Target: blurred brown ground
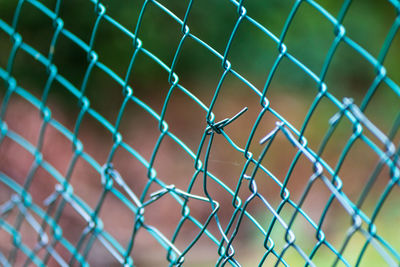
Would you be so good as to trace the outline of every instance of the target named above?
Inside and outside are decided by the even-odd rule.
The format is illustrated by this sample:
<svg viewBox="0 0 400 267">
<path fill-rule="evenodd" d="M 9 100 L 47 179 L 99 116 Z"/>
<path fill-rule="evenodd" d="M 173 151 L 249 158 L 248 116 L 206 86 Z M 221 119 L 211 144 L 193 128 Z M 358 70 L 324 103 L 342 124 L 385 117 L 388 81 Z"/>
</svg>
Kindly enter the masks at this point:
<svg viewBox="0 0 400 267">
<path fill-rule="evenodd" d="M 193 161 L 173 141 L 163 140 L 154 165 L 160 179 L 169 184 L 185 190 L 194 172 Z M 180 138 L 195 152 L 205 127 L 204 114 L 191 111 L 184 96 L 177 95 L 174 99 L 175 103 L 168 110 L 166 119 L 170 126 L 170 130 Z M 223 105 L 224 110 L 216 108 L 217 117 L 230 117 L 244 106 L 248 106 L 250 110 L 225 130 L 239 146 L 244 147 L 251 128 L 260 110 L 257 99 L 244 95 L 226 94 Z M 233 150 L 221 136 L 216 135 L 209 162 L 209 170 L 234 191 L 244 163 L 243 155 Z M 10 101 L 5 121 L 10 129 L 18 133 L 36 146 L 42 120 L 38 110 L 26 102 L 15 97 Z M 136 114 L 127 114 L 127 119 L 121 129 L 125 143 L 130 145 L 149 160 L 159 133 L 156 122 L 149 119 L 140 119 Z M 100 218 L 104 222 L 105 228 L 117 241 L 126 246 L 131 238 L 134 215 L 115 197 L 109 194 L 100 212 Z M 0 146 L 0 170 L 20 184 L 23 185 L 34 158 L 17 144 L 6 138 Z M 341 171 L 344 184 L 344 190 L 350 198 L 359 194 L 361 184 L 370 174 L 375 158 L 365 153 L 365 149 L 360 148 L 353 151 L 348 164 L 344 164 Z M 74 170 L 70 181 L 75 193 L 94 209 L 102 189 L 99 174 L 86 162 L 79 160 Z M 172 198 L 166 196 L 146 208 L 145 222 L 159 229 L 167 238 L 171 238 L 174 230 L 181 216 L 179 207 Z M 64 176 L 73 153 L 71 143 L 51 127 L 47 127 L 43 151 L 44 159 L 54 166 Z M 146 169 L 124 150 L 118 150 L 114 159 L 114 165 L 133 191 L 139 196 L 147 182 Z M 240 262 L 252 264 L 255 258 L 259 259 L 263 252 L 260 234 L 247 221 L 242 224 L 237 238 L 234 244 Z M 83 125 L 78 137 L 84 145 L 84 149 L 100 163 L 105 162 L 113 139 L 99 132 L 97 126 L 89 122 Z M 165 257 L 165 252 L 149 234 L 141 230 L 136 238 L 133 252 L 133 257 L 137 266 L 152 266 L 161 264 Z M 265 165 L 282 182 L 296 151 L 283 136 L 278 136 L 265 161 Z M 285 107 L 287 120 L 299 124 L 308 108 L 304 96 L 293 94 L 272 95 L 270 101 L 277 107 Z M 28 190 L 36 204 L 45 209 L 43 202 L 54 190 L 57 181 L 40 167 L 34 175 L 32 184 Z M 87 223 L 72 208 L 67 205 L 62 214 L 59 224 L 64 230 L 64 236 L 75 245 Z M 217 258 L 216 246 L 203 237 L 187 256 L 187 266 L 206 265 L 214 263 Z M 315 183 L 303 207 L 311 218 L 318 221 L 330 193 L 322 183 Z M 350 218 L 345 222 L 336 219 L 347 217 L 336 202 L 333 212 L 329 212 L 324 224 L 324 231 L 334 244 L 337 236 L 344 236 L 345 231 L 350 224 Z M 294 172 L 288 187 L 294 200 L 298 200 L 312 172 L 312 164 L 300 161 Z M 213 182 L 209 182 L 209 192 L 221 205 L 218 215 L 222 225 L 226 226 L 234 210 L 231 203 L 233 198 Z M 275 209 L 280 200 L 279 192 L 280 188 L 265 175 L 259 174 L 256 178 L 259 191 Z M 110 256 L 99 243 L 95 243 L 88 260 L 95 265 L 111 265 Z M 255 155 L 259 154 L 262 148 L 257 142 L 274 127 L 275 119 L 267 115 L 255 136 L 255 143 L 252 148 Z M 257 218 L 264 227 L 268 226 L 271 214 L 262 203 L 255 203 L 249 206 L 249 211 Z M 199 229 L 189 224 L 182 229 L 177 242 L 177 247 L 183 249 L 193 238 Z M 71 130 L 74 125 L 74 118 L 69 117 L 60 105 L 53 103 L 52 114 L 57 120 Z M 201 222 L 205 221 L 211 211 L 209 204 L 192 202 L 192 214 Z M 33 247 L 37 239 L 37 234 L 24 224 L 21 231 L 25 243 Z M 314 236 L 315 232 L 303 222 L 299 222 L 301 231 L 299 239 L 305 242 Z M 341 150 L 342 143 L 328 151 L 326 162 L 335 162 Z M 204 195 L 202 184 L 203 178 L 199 177 L 193 190 L 193 194 Z M 2 186 L 0 190 L 0 202 L 10 199 L 11 192 Z M 248 184 L 244 183 L 240 192 L 241 199 L 246 199 L 250 194 L 246 188 Z M 378 193 L 387 181 L 381 179 L 374 190 Z M 208 229 L 219 238 L 216 224 L 212 223 Z M 10 250 L 10 244 L 2 241 L 0 250 L 5 251 Z M 317 133 L 312 134 L 316 140 L 310 140 L 310 144 L 317 142 Z M 69 254 L 60 249 L 59 253 L 67 258 Z M 149 192 L 157 191 L 160 187 L 152 186 Z M 3 234 L 1 238 L 6 241 L 11 239 Z M 49 266 L 56 265 L 55 261 L 50 261 Z M 15 218 L 15 212 L 9 219 Z"/>
</svg>

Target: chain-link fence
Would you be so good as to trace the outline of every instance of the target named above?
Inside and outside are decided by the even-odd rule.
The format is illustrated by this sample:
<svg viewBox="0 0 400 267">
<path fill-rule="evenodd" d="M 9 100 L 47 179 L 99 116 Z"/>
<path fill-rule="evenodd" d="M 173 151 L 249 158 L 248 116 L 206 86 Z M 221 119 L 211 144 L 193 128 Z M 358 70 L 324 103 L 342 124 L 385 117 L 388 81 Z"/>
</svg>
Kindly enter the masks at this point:
<svg viewBox="0 0 400 267">
<path fill-rule="evenodd" d="M 392 0 L 367 3 L 362 1 L 241 1 L 135 1 L 131 3 L 98 1 L 47 1 L 32 0 L 0 1 L 0 74 L 1 84 L 0 185 L 0 261 L 3 266 L 97 264 L 149 265 L 239 265 L 372 266 L 379 264 L 400 265 L 399 196 L 399 130 L 400 121 L 399 52 L 400 2 Z M 161 254 L 163 263 L 154 261 Z M 375 21 L 370 14 L 380 16 Z"/>
</svg>

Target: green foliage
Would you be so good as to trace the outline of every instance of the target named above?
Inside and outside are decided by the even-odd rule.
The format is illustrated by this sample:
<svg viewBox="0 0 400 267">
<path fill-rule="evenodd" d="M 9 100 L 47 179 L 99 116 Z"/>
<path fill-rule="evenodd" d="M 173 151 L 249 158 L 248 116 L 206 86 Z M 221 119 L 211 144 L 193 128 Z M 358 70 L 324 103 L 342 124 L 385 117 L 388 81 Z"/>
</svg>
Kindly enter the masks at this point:
<svg viewBox="0 0 400 267">
<path fill-rule="evenodd" d="M 335 26 L 320 14 L 307 2 L 300 6 L 286 35 L 284 41 L 290 53 L 318 75 L 321 71 L 322 67 L 335 36 Z M 232 62 L 232 67 L 256 83 L 260 91 L 278 54 L 278 45 L 269 37 L 252 25 L 245 22 L 240 26 L 227 59 Z M 343 22 L 347 35 L 377 57 L 396 15 L 389 4 L 381 4 L 376 1 L 354 1 Z M 235 7 L 228 1 L 205 1 L 193 1 L 187 23 L 191 33 L 204 41 L 223 56 L 238 16 Z M 176 51 L 183 35 L 180 24 L 150 3 L 147 8 L 138 36 L 143 43 L 143 47 L 171 66 Z M 329 81 L 328 86 L 335 90 L 361 90 L 369 80 L 370 73 L 376 71 L 368 69 L 366 60 L 360 57 L 354 58 L 354 49 L 342 44 L 330 65 L 327 77 Z M 94 44 L 94 50 L 99 56 L 99 60 L 109 66 L 123 78 L 134 50 L 133 41 L 107 22 L 101 22 Z M 221 59 L 205 57 L 200 46 L 188 38 L 185 42 L 176 68 L 181 79 L 190 87 L 191 83 L 201 81 L 207 84 L 208 77 L 213 77 L 216 63 L 222 64 Z M 280 37 L 287 19 L 295 1 L 269 0 L 271 1 L 246 1 L 245 5 L 248 16 L 255 19 L 275 36 Z M 54 30 L 49 19 L 35 9 L 25 5 L 22 11 L 23 17 L 18 23 L 18 29 L 26 43 L 33 43 L 34 47 L 44 54 L 48 53 L 50 39 Z M 78 1 L 60 1 L 60 17 L 64 22 L 64 27 L 86 42 L 89 42 L 95 21 L 97 15 L 86 11 L 94 8 L 90 3 Z M 56 48 L 57 52 L 55 61 L 59 67 L 78 88 L 81 84 L 87 63 L 87 56 L 77 46 L 60 41 Z M 135 32 L 141 7 L 144 1 L 103 1 L 107 14 L 114 18 L 131 32 Z M 138 59 L 141 67 L 134 68 L 130 81 L 134 86 L 145 87 L 150 92 L 166 77 L 165 72 L 151 61 Z M 304 79 L 304 72 L 293 64 L 287 64 L 282 74 L 276 75 L 276 83 L 299 89 L 308 88 L 309 84 Z M 165 6 L 183 20 L 190 1 L 161 1 Z M 393 80 L 398 80 L 400 71 L 395 59 L 399 57 L 399 49 L 393 48 L 386 60 L 388 68 Z M 1 17 L 10 24 L 16 5 L 16 1 L 2 1 Z M 334 0 L 320 2 L 321 6 L 334 16 L 338 16 L 342 2 Z M 28 64 L 17 70 L 25 75 L 31 75 L 27 69 L 34 67 Z M 51 9 L 56 8 L 56 1 L 47 1 L 46 5 Z M 105 75 L 99 75 L 96 86 L 108 82 L 100 79 Z M 5 61 L 6 53 L 2 53 L 1 63 Z M 6 42 L 4 36 L 0 44 L 4 47 Z M 399 39 L 393 45 L 398 45 Z M 81 7 L 75 8 L 78 3 Z"/>
</svg>

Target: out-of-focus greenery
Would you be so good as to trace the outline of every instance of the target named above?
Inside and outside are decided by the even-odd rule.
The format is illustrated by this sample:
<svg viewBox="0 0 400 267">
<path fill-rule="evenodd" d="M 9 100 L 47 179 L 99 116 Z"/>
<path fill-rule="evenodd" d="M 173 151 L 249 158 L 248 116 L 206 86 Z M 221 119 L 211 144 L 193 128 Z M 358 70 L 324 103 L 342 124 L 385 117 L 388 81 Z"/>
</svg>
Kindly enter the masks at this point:
<svg viewBox="0 0 400 267">
<path fill-rule="evenodd" d="M 303 2 L 294 18 L 284 40 L 289 52 L 317 74 L 321 71 L 325 58 L 334 38 L 334 26 L 310 4 Z M 267 76 L 278 53 L 277 45 L 268 36 L 245 20 L 239 27 L 228 57 L 234 69 L 262 90 Z M 385 1 L 371 1 L 353 1 L 343 22 L 348 36 L 358 43 L 373 55 L 377 57 L 396 15 L 394 8 Z M 190 31 L 223 55 L 238 16 L 236 7 L 229 1 L 194 0 L 188 21 Z M 147 7 L 138 35 L 143 42 L 143 46 L 170 66 L 182 35 L 180 25 L 151 2 Z M 332 61 L 326 79 L 329 89 L 340 91 L 365 91 L 375 76 L 375 71 L 371 65 L 348 45 L 341 43 Z M 211 90 L 222 72 L 221 61 L 193 40 L 186 39 L 176 69 L 182 83 L 189 88 L 193 83 L 212 84 Z M 111 24 L 103 20 L 98 29 L 94 48 L 100 60 L 124 78 L 133 50 L 133 41 Z M 54 32 L 52 21 L 29 3 L 23 5 L 17 29 L 24 41 L 46 55 L 49 49 L 49 44 Z M 61 1 L 60 15 L 64 22 L 64 27 L 85 41 L 89 43 L 96 17 L 93 4 L 88 1 Z M 294 1 L 269 0 L 269 1 L 244 1 L 248 15 L 279 37 Z M 57 42 L 54 62 L 62 74 L 78 87 L 80 86 L 87 66 L 87 56 L 81 49 L 62 35 Z M 134 88 L 145 88 L 149 93 L 162 83 L 166 83 L 167 74 L 151 60 L 139 53 L 130 81 Z M 108 14 L 129 30 L 134 32 L 141 7 L 144 1 L 108 1 L 103 1 Z M 274 83 L 286 85 L 295 90 L 309 88 L 314 92 L 317 85 L 298 67 L 288 60 L 284 61 L 274 77 Z M 23 85 L 40 89 L 47 76 L 43 69 L 25 55 L 17 54 L 14 74 Z M 110 97 L 108 93 L 101 92 L 114 83 L 106 75 L 95 71 L 88 86 L 97 89 L 86 91 L 93 101 L 103 102 Z M 398 37 L 391 48 L 385 62 L 389 74 L 394 81 L 399 81 L 399 71 L 396 59 L 400 58 Z M 10 24 L 18 1 L 1 0 L 0 17 Z M 159 1 L 183 20 L 189 1 L 165 1 Z M 0 64 L 4 68 L 11 46 L 11 38 L 0 32 Z M 343 1 L 317 1 L 336 18 Z M 45 1 L 45 5 L 54 10 L 56 1 Z"/>
</svg>

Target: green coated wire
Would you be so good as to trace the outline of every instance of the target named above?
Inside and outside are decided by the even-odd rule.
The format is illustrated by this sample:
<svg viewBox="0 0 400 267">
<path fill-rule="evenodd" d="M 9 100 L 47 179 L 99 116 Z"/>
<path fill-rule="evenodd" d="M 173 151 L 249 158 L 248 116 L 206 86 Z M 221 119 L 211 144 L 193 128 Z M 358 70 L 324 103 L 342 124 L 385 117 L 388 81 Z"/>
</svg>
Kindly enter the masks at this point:
<svg viewBox="0 0 400 267">
<path fill-rule="evenodd" d="M 388 266 L 400 266 L 400 250 L 382 235 L 376 221 L 393 189 L 400 187 L 400 149 L 395 141 L 400 125 L 400 110 L 388 134 L 372 122 L 366 113 L 380 85 L 388 87 L 399 103 L 400 87 L 385 65 L 388 53 L 399 36 L 400 20 L 400 2 L 396 0 L 385 1 L 397 14 L 376 57 L 353 39 L 343 23 L 351 8 L 352 0 L 344 0 L 337 15 L 328 11 L 323 4 L 313 0 L 297 0 L 287 4 L 290 8 L 289 15 L 281 14 L 285 19 L 282 31 L 275 35 L 270 27 L 252 17 L 246 8 L 251 0 L 218 0 L 236 8 L 235 20 L 224 49 L 219 51 L 191 29 L 193 15 L 199 1 L 189 0 L 183 18 L 158 0 L 146 0 L 134 7 L 140 12 L 133 28 L 127 28 L 108 12 L 108 6 L 99 0 L 86 0 L 93 8 L 86 12 L 96 17 L 87 42 L 66 27 L 62 17 L 63 1 L 57 0 L 53 7 L 41 0 L 19 0 L 14 10 L 12 22 L 8 23 L 0 17 L 0 31 L 11 46 L 5 66 L 0 65 L 0 79 L 4 84 L 0 115 L 0 146 L 11 141 L 34 158 L 22 185 L 0 169 L 0 189 L 10 193 L 10 199 L 0 204 L 0 230 L 9 236 L 10 251 L 0 251 L 0 263 L 4 266 L 14 266 L 18 254 L 26 255 L 23 265 L 46 266 L 52 259 L 62 266 L 90 264 L 89 255 L 96 244 L 101 244 L 118 263 L 125 266 L 135 266 L 134 246 L 139 231 L 145 231 L 161 246 L 165 255 L 165 265 L 182 266 L 204 237 L 214 244 L 217 266 L 242 266 L 237 244 L 239 230 L 250 224 L 262 240 L 262 257 L 256 259 L 259 266 L 272 262 L 274 266 L 291 266 L 289 251 L 295 251 L 305 266 L 316 266 L 315 258 L 323 250 L 328 251 L 333 258 L 331 265 L 360 266 L 372 248 Z M 304 5 L 319 13 L 332 28 L 333 39 L 324 58 L 320 73 L 316 73 L 292 52 L 287 35 Z M 272 107 L 269 90 L 286 60 L 292 63 L 305 78 L 312 80 L 315 96 L 299 128 Z M 277 55 L 270 69 L 265 72 L 265 83 L 260 89 L 237 70 L 237 66 L 232 62 L 232 48 L 244 22 L 261 31 L 266 38 L 274 43 Z M 350 98 L 339 99 L 326 77 L 339 48 L 344 44 L 374 69 L 374 77 L 359 106 Z M 210 102 L 206 103 L 189 88 L 184 88 L 178 64 L 189 42 L 194 42 L 220 63 L 220 74 Z M 233 77 L 259 100 L 258 113 L 244 146 L 234 138 L 229 129 L 237 121 L 246 119 L 246 111 L 255 107 L 237 107 L 237 114 L 216 122 L 216 104 L 223 96 L 221 92 L 229 77 Z M 173 132 L 166 115 L 177 93 L 182 93 L 202 110 L 206 124 L 198 147 L 192 148 Z M 146 16 L 151 8 L 157 9 L 178 25 L 179 41 L 171 62 L 166 62 L 142 39 Z M 119 129 L 127 107 L 132 103 L 158 124 L 158 137 L 149 158 L 142 154 L 135 145 L 127 142 Z M 359 184 L 360 194 L 355 202 L 344 192 L 341 171 L 353 148 L 359 141 L 365 144 L 379 159 L 365 184 Z M 160 112 L 136 94 L 135 81 L 130 81 L 135 68 L 140 68 L 139 55 L 156 64 L 167 76 L 168 88 Z M 186 188 L 179 188 L 163 179 L 164 174 L 156 168 L 155 162 L 166 139 L 171 140 L 191 159 L 193 175 Z M 129 64 L 124 75 L 118 75 L 116 71 L 104 62 L 96 46 L 100 29 L 104 22 L 130 40 Z M 87 91 L 89 82 L 95 75 L 96 69 L 119 85 L 123 100 L 114 122 L 94 108 Z M 34 144 L 10 126 L 6 119 L 11 101 L 17 95 L 37 110 L 41 117 L 39 136 Z M 217 138 L 223 139 L 245 160 L 235 187 L 229 187 L 229 182 L 211 172 L 210 162 Z M 52 34 L 47 55 L 42 53 L 25 39 L 20 23 L 23 9 L 33 10 L 51 20 Z M 134 221 L 127 244 L 123 244 L 105 228 L 101 214 L 105 201 L 111 195 L 119 200 L 119 205 L 126 207 Z M 54 59 L 61 38 L 67 38 L 86 55 L 85 71 L 81 82 L 78 86 L 68 79 Z M 86 118 L 93 119 L 112 135 L 113 142 L 105 162 L 100 162 L 86 150 L 85 144 L 79 137 Z M 45 132 L 50 126 L 70 142 L 72 154 L 65 176 L 45 158 L 42 151 L 46 136 Z M 101 192 L 95 206 L 90 206 L 71 184 L 72 173 L 80 159 L 98 174 L 101 185 Z M 21 54 L 29 56 L 46 69 L 46 81 L 39 97 L 21 84 L 17 77 L 16 57 Z M 180 218 L 171 235 L 148 223 L 146 212 L 167 196 L 180 206 Z M 140 193 L 134 191 L 114 166 L 116 154 L 120 149 L 125 151 L 146 169 L 146 185 Z M 53 90 L 64 90 L 72 95 L 79 112 L 72 130 L 54 118 L 47 99 Z M 284 177 L 281 181 L 265 163 L 272 152 L 271 148 L 280 137 L 290 144 L 297 150 Z M 311 120 L 318 114 L 316 110 L 325 100 L 333 105 L 336 113 L 328 120 L 328 127 L 317 150 L 310 148 L 307 133 Z M 327 238 L 324 227 L 334 204 L 340 205 L 351 222 L 342 243 L 338 245 Z M 324 153 L 342 121 L 351 124 L 351 132 L 335 166 L 324 160 Z M 39 168 L 44 170 L 57 185 L 44 202 L 44 207 L 29 193 Z M 321 183 L 328 191 L 329 197 L 320 216 L 316 219 L 303 208 L 315 183 Z M 69 206 L 85 221 L 86 226 L 74 244 L 60 224 L 63 211 Z M 304 159 L 312 165 L 312 171 L 298 200 L 288 188 L 299 162 Z M 384 167 L 388 169 L 388 180 L 382 193 L 374 204 L 372 214 L 366 213 L 364 204 Z M 233 210 L 226 225 L 222 221 L 222 206 L 209 191 L 211 183 L 222 193 L 229 195 Z M 278 204 L 272 203 L 271 198 L 262 194 L 256 178 L 261 172 L 275 186 L 280 187 Z M 299 219 L 305 221 L 315 234 L 308 237 L 313 243 L 311 249 L 301 242 L 294 228 Z M 365 238 L 354 263 L 347 256 L 348 247 L 357 234 Z M 276 120 L 276 126 L 259 141 L 255 137 L 267 115 Z M 22 227 L 27 222 L 38 236 L 34 248 L 24 243 Z M 187 223 L 196 227 L 195 236 L 185 242 L 185 246 L 178 242 Z M 250 208 L 253 203 L 258 203 L 271 217 L 266 224 Z M 204 203 L 205 220 L 196 216 L 192 204 L 198 202 Z M 195 184 L 202 184 L 202 195 L 194 193 Z M 285 230 L 278 239 L 275 234 L 281 227 Z M 289 218 L 283 214 L 289 208 L 293 210 Z M 59 253 L 59 246 L 68 252 L 69 256 Z M 255 154 L 253 146 L 259 146 L 261 153 Z M 248 197 L 241 196 L 246 189 Z M 11 220 L 14 211 L 16 219 Z M 217 230 L 210 230 L 214 224 Z"/>
</svg>

